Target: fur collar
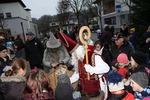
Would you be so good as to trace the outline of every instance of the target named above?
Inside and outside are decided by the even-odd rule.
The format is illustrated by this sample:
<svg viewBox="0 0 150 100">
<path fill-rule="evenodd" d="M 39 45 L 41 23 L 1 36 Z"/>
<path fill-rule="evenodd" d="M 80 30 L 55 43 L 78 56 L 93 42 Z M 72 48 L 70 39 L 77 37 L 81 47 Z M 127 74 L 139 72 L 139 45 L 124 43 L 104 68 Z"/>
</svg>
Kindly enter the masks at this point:
<svg viewBox="0 0 150 100">
<path fill-rule="evenodd" d="M 16 75 L 18 76 L 5 76 L 5 74 L 3 73 L 0 78 L 1 78 L 1 81 L 4 82 L 25 82 L 26 80 L 26 78 L 21 76 Z"/>
</svg>

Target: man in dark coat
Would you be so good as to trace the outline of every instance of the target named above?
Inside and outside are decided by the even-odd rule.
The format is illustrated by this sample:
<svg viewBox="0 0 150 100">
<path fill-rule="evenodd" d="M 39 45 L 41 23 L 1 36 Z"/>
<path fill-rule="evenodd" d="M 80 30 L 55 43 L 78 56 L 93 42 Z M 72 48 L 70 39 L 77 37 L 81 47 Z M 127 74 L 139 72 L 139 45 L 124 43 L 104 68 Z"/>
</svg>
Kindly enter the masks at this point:
<svg viewBox="0 0 150 100">
<path fill-rule="evenodd" d="M 134 49 L 128 41 L 126 41 L 122 33 L 119 33 L 113 37 L 114 42 L 115 42 L 111 47 L 110 52 L 112 57 L 112 61 L 117 59 L 118 55 L 121 53 L 125 53 L 128 57 L 128 59 L 130 59 L 130 55 L 133 51 L 134 53 Z"/>
<path fill-rule="evenodd" d="M 32 68 L 37 67 L 43 69 L 42 62 L 44 50 L 44 47 L 40 40 L 39 40 L 36 38 L 35 37 L 33 33 L 31 32 L 29 32 L 25 35 L 27 36 L 27 40 L 25 44 L 25 50 L 26 56 L 26 60 L 28 60 L 30 64 L 31 69 L 34 69 Z"/>
</svg>

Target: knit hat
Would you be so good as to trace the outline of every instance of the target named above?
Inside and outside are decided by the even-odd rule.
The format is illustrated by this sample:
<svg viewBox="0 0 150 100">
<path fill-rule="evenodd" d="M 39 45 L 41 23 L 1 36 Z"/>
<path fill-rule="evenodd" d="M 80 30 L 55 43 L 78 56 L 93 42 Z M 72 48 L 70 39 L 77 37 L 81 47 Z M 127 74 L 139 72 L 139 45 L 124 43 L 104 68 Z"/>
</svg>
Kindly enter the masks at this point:
<svg viewBox="0 0 150 100">
<path fill-rule="evenodd" d="M 135 82 L 141 86 L 142 88 L 146 88 L 147 87 L 149 83 L 149 79 L 147 73 L 143 72 L 136 72 L 138 73 L 133 73 L 130 78 Z"/>
<path fill-rule="evenodd" d="M 65 74 L 60 74 L 62 75 L 58 75 L 57 80 L 58 78 L 58 84 L 64 83 L 69 84 L 71 84 L 69 76 L 68 76 Z"/>
<path fill-rule="evenodd" d="M 59 39 L 56 39 L 56 38 L 52 32 L 50 35 L 49 41 L 47 41 L 46 46 L 48 48 L 56 48 L 60 47 L 61 43 Z"/>
<path fill-rule="evenodd" d="M 0 52 L 6 49 L 7 49 L 4 45 L 0 44 Z"/>
<path fill-rule="evenodd" d="M 135 52 L 131 54 L 131 56 L 138 65 L 144 65 L 142 64 L 147 65 L 148 61 L 148 55 L 144 53 L 139 51 L 135 51 Z"/>
<path fill-rule="evenodd" d="M 128 62 L 128 58 L 126 54 L 124 53 L 120 53 L 117 58 L 117 62 L 121 63 L 128 64 L 129 60 Z"/>
<path fill-rule="evenodd" d="M 70 85 L 65 83 L 61 83 L 63 84 L 58 84 L 55 90 L 55 96 L 56 100 L 72 100 L 73 98 L 73 94 L 72 96 L 73 91 Z"/>
<path fill-rule="evenodd" d="M 118 91 L 124 89 L 124 83 L 122 81 L 122 77 L 119 73 L 115 72 L 112 72 L 108 74 L 108 81 L 109 85 L 108 83 L 109 91 L 111 92 Z"/>
</svg>

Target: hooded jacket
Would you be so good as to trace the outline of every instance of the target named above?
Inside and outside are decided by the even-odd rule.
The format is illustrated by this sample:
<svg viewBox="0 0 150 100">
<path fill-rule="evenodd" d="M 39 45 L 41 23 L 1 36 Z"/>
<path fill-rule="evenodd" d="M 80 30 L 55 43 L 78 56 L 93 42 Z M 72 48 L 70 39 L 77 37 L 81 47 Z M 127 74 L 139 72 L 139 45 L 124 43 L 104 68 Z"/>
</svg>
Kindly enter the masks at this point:
<svg viewBox="0 0 150 100">
<path fill-rule="evenodd" d="M 22 96 L 25 86 L 25 77 L 19 76 L 8 76 L 8 77 L 3 74 L 1 75 L 0 86 L 0 97 L 1 97 L 0 99 L 5 100 L 22 100 Z"/>
</svg>

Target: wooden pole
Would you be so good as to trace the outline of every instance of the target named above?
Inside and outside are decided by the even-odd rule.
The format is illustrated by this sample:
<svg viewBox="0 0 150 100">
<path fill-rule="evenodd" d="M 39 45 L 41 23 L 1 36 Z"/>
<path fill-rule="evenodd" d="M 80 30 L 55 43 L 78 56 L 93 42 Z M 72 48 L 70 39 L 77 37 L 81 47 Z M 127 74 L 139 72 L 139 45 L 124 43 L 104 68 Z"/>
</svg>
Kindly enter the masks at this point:
<svg viewBox="0 0 150 100">
<path fill-rule="evenodd" d="M 88 61 L 88 47 L 87 40 L 90 39 L 91 35 L 91 33 L 90 29 L 86 26 L 82 26 L 80 29 L 79 34 L 79 38 L 81 42 L 84 46 L 85 51 L 86 55 L 86 64 L 90 63 Z M 90 80 L 90 73 L 87 73 L 88 80 Z M 87 34 L 83 34 L 84 29 L 85 30 L 87 31 Z"/>
</svg>

